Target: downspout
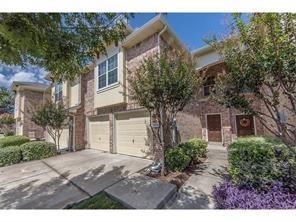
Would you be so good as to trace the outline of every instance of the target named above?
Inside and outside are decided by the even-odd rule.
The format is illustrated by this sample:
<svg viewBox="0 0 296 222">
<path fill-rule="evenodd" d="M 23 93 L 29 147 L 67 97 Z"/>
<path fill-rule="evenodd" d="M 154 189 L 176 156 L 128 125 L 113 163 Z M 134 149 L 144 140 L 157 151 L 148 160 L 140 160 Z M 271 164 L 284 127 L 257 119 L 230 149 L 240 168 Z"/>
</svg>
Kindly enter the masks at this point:
<svg viewBox="0 0 296 222">
<path fill-rule="evenodd" d="M 160 31 L 158 35 L 158 40 L 157 38 L 158 42 L 158 52 L 160 55 L 160 38 L 163 33 L 167 30 L 167 25 L 165 25 L 165 27 Z"/>
<path fill-rule="evenodd" d="M 165 167 L 164 158 L 165 153 L 164 148 L 164 137 L 163 120 L 163 107 L 161 104 L 160 109 L 160 123 L 161 121 L 160 127 L 161 141 L 162 149 L 162 153 L 161 170 L 161 174 L 164 175 L 164 165 Z M 160 45 L 160 40 L 161 36 L 167 29 L 167 25 L 165 25 L 165 27 L 159 32 L 157 42 L 158 40 L 158 55 L 159 57 L 161 52 Z M 159 73 L 160 75 L 162 74 L 160 73 Z"/>
</svg>

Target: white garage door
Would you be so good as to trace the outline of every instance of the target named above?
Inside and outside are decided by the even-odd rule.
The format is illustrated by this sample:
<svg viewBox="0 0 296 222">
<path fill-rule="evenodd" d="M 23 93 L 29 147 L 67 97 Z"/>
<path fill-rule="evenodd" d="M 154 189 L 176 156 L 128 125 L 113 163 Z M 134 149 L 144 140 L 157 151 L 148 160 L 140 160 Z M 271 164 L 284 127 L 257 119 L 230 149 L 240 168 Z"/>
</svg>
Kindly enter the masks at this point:
<svg viewBox="0 0 296 222">
<path fill-rule="evenodd" d="M 117 144 L 116 142 L 117 153 L 125 154 L 134 156 L 143 157 L 149 157 L 149 143 L 150 139 L 149 126 L 150 122 L 149 121 L 149 116 L 148 112 L 142 111 L 132 112 L 117 114 L 116 119 L 116 138 Z"/>
<path fill-rule="evenodd" d="M 109 122 L 109 118 L 108 116 L 105 116 L 101 117 L 95 117 L 90 119 L 89 122 L 89 144 L 90 148 L 95 149 L 103 150 L 104 151 L 110 151 L 110 145 L 109 140 L 110 142 Z"/>
</svg>

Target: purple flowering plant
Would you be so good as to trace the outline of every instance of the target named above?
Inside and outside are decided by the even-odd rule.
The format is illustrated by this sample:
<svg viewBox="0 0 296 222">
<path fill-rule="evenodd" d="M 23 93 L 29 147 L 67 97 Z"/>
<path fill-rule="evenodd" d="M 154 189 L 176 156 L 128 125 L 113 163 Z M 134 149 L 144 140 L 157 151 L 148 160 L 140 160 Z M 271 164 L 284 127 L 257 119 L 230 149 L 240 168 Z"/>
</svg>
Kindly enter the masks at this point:
<svg viewBox="0 0 296 222">
<path fill-rule="evenodd" d="M 290 193 L 288 189 L 284 187 L 281 182 L 276 182 L 268 189 L 259 191 L 253 188 L 249 187 L 240 187 L 236 186 L 226 179 L 223 183 L 217 186 L 214 186 L 213 194 L 216 204 L 217 208 L 222 209 L 296 209 L 296 194 Z"/>
</svg>

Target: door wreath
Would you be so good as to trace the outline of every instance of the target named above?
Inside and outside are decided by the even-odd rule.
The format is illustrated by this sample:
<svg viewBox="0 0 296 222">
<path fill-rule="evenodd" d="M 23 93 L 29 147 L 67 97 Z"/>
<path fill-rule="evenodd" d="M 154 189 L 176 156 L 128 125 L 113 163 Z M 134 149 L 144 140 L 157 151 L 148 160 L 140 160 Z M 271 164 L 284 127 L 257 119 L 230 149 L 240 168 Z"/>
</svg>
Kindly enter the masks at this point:
<svg viewBox="0 0 296 222">
<path fill-rule="evenodd" d="M 246 127 L 248 127 L 250 124 L 250 119 L 244 118 L 242 118 L 239 122 L 241 126 Z"/>
</svg>

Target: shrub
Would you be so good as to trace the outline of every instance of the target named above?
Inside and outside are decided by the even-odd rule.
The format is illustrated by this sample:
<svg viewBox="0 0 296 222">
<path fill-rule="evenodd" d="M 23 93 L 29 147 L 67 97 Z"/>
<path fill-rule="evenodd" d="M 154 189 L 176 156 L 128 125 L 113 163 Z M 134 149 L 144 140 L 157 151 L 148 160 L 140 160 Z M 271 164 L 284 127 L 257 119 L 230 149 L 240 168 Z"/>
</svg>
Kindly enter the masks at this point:
<svg viewBox="0 0 296 222">
<path fill-rule="evenodd" d="M 288 160 L 281 162 L 280 167 L 280 171 L 282 172 L 282 176 L 281 181 L 283 182 L 284 186 L 288 188 L 290 191 L 291 192 L 296 194 L 296 158 L 292 156 Z"/>
<path fill-rule="evenodd" d="M 227 180 L 218 186 L 214 186 L 213 192 L 213 196 L 217 207 L 221 209 L 296 209 L 296 194 L 289 193 L 283 186 L 280 182 L 274 184 L 267 189 L 263 191 L 259 192 L 252 188 L 239 188 Z"/>
<path fill-rule="evenodd" d="M 21 145 L 21 149 L 24 161 L 36 160 L 46 158 L 53 156 L 57 154 L 56 147 L 53 143 L 46 142 L 42 141 L 34 141 L 36 142 L 31 142 Z"/>
<path fill-rule="evenodd" d="M 199 138 L 194 138 L 183 144 L 178 145 L 183 148 L 186 154 L 190 157 L 192 162 L 199 160 L 199 158 L 205 157 L 206 156 L 207 148 L 207 142 Z"/>
<path fill-rule="evenodd" d="M 22 160 L 22 156 L 21 152 L 20 147 L 16 146 L 11 146 L 7 147 L 0 149 L 0 167 L 9 165 L 13 164 L 18 163 Z"/>
<path fill-rule="evenodd" d="M 183 148 L 179 147 L 173 147 L 175 148 L 171 148 L 166 151 L 165 156 L 166 165 L 168 168 L 170 170 L 175 172 L 176 171 L 182 171 L 189 165 L 190 161 L 190 157 L 185 153 Z"/>
<path fill-rule="evenodd" d="M 246 185 L 256 188 L 260 189 L 270 185 L 273 181 L 278 180 L 282 180 L 285 174 L 283 170 L 284 163 L 288 161 L 290 154 L 288 149 L 278 140 L 273 138 L 265 137 L 246 137 L 244 138 L 240 138 L 229 146 L 228 161 L 229 159 L 229 173 L 231 177 L 233 183 L 239 186 Z"/>
<path fill-rule="evenodd" d="M 8 137 L 1 138 L 0 141 L 0 148 L 2 148 L 10 146 L 19 146 L 30 141 L 30 139 L 28 137 L 24 136 L 6 136 Z"/>
</svg>

